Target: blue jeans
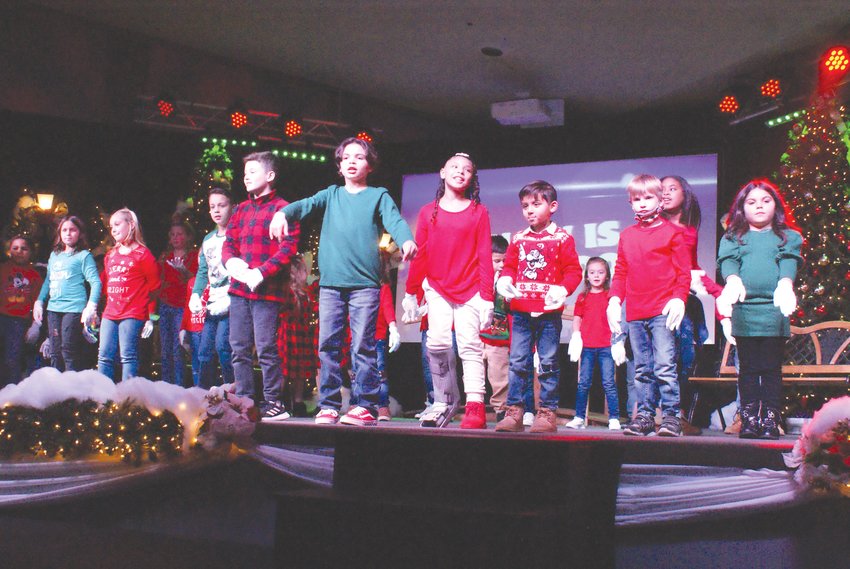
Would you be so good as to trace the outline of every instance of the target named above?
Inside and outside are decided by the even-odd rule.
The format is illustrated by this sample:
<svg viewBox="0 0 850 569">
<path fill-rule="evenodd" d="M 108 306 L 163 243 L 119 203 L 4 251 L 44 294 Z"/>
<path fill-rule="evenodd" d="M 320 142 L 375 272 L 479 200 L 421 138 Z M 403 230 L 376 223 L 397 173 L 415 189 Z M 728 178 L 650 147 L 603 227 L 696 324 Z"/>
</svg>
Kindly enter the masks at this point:
<svg viewBox="0 0 850 569">
<path fill-rule="evenodd" d="M 388 347 L 387 340 L 381 339 L 376 341 L 376 366 L 378 371 L 380 383 L 379 388 L 379 407 L 385 407 L 389 406 L 389 389 L 386 371 L 386 360 Z"/>
<path fill-rule="evenodd" d="M 345 323 L 350 322 L 351 338 L 351 362 L 355 385 L 351 391 L 357 395 L 357 404 L 375 413 L 379 404 L 380 382 L 377 369 L 375 332 L 379 305 L 379 288 L 364 288 L 360 289 L 320 287 L 319 300 L 319 357 L 320 363 L 319 408 L 340 410 L 342 378 L 340 364 L 342 344 L 345 339 Z"/>
<path fill-rule="evenodd" d="M 187 331 L 191 347 L 191 360 L 193 383 L 194 387 L 200 387 L 200 370 L 199 355 L 202 331 Z"/>
<path fill-rule="evenodd" d="M 82 332 L 81 313 L 66 313 L 47 311 L 48 336 L 50 340 L 51 356 L 51 366 L 61 371 L 78 371 L 82 353 L 82 345 L 83 341 Z"/>
<path fill-rule="evenodd" d="M 507 405 L 523 405 L 526 391 L 533 380 L 533 347 L 536 346 L 540 362 L 538 379 L 540 386 L 540 408 L 557 409 L 559 402 L 559 368 L 558 353 L 562 323 L 560 313 L 549 313 L 534 317 L 527 313 L 514 311 L 513 316 L 513 326 L 511 332 L 511 343 Z"/>
<path fill-rule="evenodd" d="M 183 371 L 184 365 L 181 348 L 179 342 L 179 333 L 183 317 L 184 309 L 172 306 L 162 302 L 159 306 L 159 326 L 161 350 L 161 380 L 183 386 Z"/>
<path fill-rule="evenodd" d="M 638 413 L 654 416 L 656 405 L 653 386 L 657 386 L 660 393 L 660 402 L 663 416 L 678 416 L 680 399 L 676 360 L 676 342 L 673 332 L 666 328 L 666 315 L 659 315 L 648 319 L 628 321 L 629 338 L 634 356 L 635 366 L 635 381 L 648 389 L 639 389 Z"/>
<path fill-rule="evenodd" d="M 207 315 L 201 335 L 200 345 L 198 351 L 198 358 L 200 386 L 206 389 L 220 384 L 215 364 L 215 356 L 217 352 L 221 373 L 222 382 L 227 384 L 235 382 L 232 361 L 232 351 L 230 343 L 230 325 L 229 312 L 217 316 Z"/>
<path fill-rule="evenodd" d="M 117 321 L 105 319 L 101 322 L 98 358 L 98 371 L 114 380 L 114 370 L 116 358 L 120 349 L 120 359 L 122 367 L 122 380 L 138 376 L 138 346 L 142 329 L 145 323 L 143 320 L 128 318 Z"/>
<path fill-rule="evenodd" d="M 238 396 L 254 397 L 253 352 L 255 347 L 258 361 L 262 374 L 262 386 L 263 400 L 267 402 L 278 402 L 282 387 L 283 377 L 277 343 L 277 333 L 279 321 L 280 303 L 264 300 L 250 300 L 240 296 L 231 295 L 230 314 L 230 333 L 229 338 L 232 351 L 232 362 L 237 392 Z"/>
<path fill-rule="evenodd" d="M 29 319 L 0 315 L 0 339 L 2 343 L 3 359 L 0 365 L 0 387 L 10 383 L 19 383 L 22 378 L 24 337 L 30 324 Z"/>
<path fill-rule="evenodd" d="M 610 347 L 601 347 L 599 348 L 584 348 L 581 353 L 580 370 L 580 376 L 577 390 L 576 407 L 576 417 L 585 418 L 589 392 L 592 384 L 593 373 L 597 363 L 599 364 L 602 380 L 602 384 L 606 397 L 609 419 L 619 419 L 619 402 L 616 383 L 615 367 Z"/>
</svg>

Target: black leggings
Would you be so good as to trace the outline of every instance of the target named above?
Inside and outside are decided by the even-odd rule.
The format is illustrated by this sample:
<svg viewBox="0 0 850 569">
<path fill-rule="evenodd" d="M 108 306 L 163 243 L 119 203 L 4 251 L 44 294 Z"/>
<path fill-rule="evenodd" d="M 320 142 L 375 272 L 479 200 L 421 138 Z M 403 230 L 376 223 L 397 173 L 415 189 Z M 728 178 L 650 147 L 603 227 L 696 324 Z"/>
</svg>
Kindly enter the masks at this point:
<svg viewBox="0 0 850 569">
<path fill-rule="evenodd" d="M 739 370 L 738 383 L 742 406 L 761 400 L 765 405 L 776 409 L 780 408 L 782 378 L 781 373 L 784 347 L 786 338 L 782 337 L 746 337 L 736 336 Z"/>
</svg>

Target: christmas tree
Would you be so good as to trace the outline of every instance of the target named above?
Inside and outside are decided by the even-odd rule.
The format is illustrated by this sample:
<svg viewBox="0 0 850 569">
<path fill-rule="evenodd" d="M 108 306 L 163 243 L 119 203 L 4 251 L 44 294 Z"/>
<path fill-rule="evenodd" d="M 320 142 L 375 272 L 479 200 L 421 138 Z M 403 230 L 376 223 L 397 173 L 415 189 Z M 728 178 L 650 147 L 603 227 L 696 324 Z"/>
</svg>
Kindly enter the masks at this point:
<svg viewBox="0 0 850 569">
<path fill-rule="evenodd" d="M 230 190 L 233 177 L 232 161 L 225 145 L 215 143 L 205 148 L 199 159 L 194 172 L 192 194 L 186 201 L 188 208 L 178 212 L 180 220 L 189 222 L 196 227 L 208 230 L 213 229 L 209 214 L 208 197 L 210 189 L 217 187 Z"/>
<path fill-rule="evenodd" d="M 790 130 L 788 151 L 781 158 L 780 176 L 783 190 L 804 238 L 803 254 L 805 262 L 798 274 L 796 284 L 799 306 L 792 318 L 792 323 L 799 326 L 807 326 L 817 322 L 833 320 L 850 320 L 850 304 L 847 300 L 850 292 L 850 192 L 850 128 L 844 108 L 832 97 L 825 96 L 820 98 Z"/>
</svg>

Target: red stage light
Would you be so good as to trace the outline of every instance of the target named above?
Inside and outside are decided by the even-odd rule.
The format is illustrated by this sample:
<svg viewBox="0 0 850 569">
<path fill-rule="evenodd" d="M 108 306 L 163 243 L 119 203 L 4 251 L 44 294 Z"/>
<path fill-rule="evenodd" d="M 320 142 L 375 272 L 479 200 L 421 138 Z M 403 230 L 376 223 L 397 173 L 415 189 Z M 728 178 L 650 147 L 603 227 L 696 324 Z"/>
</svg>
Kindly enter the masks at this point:
<svg viewBox="0 0 850 569">
<path fill-rule="evenodd" d="M 298 121 L 294 120 L 290 120 L 285 123 L 284 128 L 284 132 L 285 136 L 289 138 L 293 138 L 300 135 L 303 131 L 302 126 Z"/>
<path fill-rule="evenodd" d="M 720 112 L 724 113 L 733 114 L 739 110 L 740 106 L 735 96 L 729 95 L 725 95 L 721 100 L 718 105 Z"/>
<path fill-rule="evenodd" d="M 773 78 L 766 81 L 761 85 L 760 89 L 762 96 L 772 98 L 777 98 L 781 93 L 781 85 L 778 79 Z"/>
<path fill-rule="evenodd" d="M 834 90 L 836 87 L 850 70 L 850 50 L 845 46 L 833 46 L 826 51 L 821 57 L 819 65 L 819 92 L 822 94 Z"/>
<path fill-rule="evenodd" d="M 232 111 L 230 116 L 231 120 L 231 124 L 233 128 L 239 129 L 247 125 L 248 121 L 247 113 L 241 110 L 237 109 Z"/>
<path fill-rule="evenodd" d="M 373 141 L 373 137 L 366 131 L 361 131 L 357 133 L 356 138 L 362 140 L 371 144 Z"/>
<path fill-rule="evenodd" d="M 174 106 L 173 102 L 166 98 L 162 97 L 157 101 L 157 107 L 161 116 L 164 117 L 168 117 L 172 114 L 174 110 Z"/>
</svg>

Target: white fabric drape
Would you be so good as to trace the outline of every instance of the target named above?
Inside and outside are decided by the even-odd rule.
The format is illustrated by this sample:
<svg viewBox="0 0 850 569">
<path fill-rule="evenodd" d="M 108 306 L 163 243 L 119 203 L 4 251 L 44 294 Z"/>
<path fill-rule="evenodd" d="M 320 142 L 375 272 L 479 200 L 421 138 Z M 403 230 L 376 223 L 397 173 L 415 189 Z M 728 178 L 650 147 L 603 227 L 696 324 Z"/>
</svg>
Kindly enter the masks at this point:
<svg viewBox="0 0 850 569">
<path fill-rule="evenodd" d="M 334 459 L 332 448 L 310 447 L 277 447 L 269 445 L 258 445 L 247 454 L 281 473 L 324 487 L 331 487 L 333 482 Z"/>
</svg>

